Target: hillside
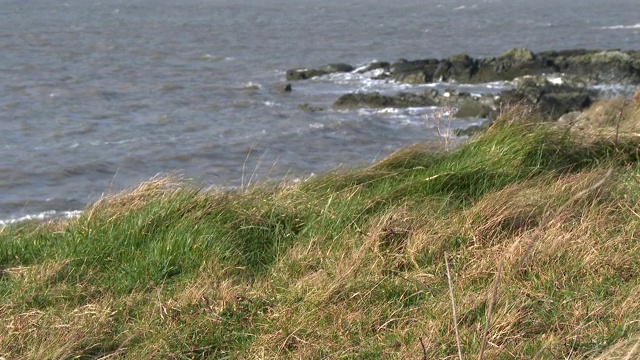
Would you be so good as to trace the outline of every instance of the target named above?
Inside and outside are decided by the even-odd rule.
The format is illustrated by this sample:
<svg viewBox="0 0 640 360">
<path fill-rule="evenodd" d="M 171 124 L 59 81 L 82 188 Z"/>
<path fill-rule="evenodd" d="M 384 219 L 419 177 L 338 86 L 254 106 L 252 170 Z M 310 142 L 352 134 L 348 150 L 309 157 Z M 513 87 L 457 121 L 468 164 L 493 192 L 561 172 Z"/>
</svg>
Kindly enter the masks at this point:
<svg viewBox="0 0 640 360">
<path fill-rule="evenodd" d="M 640 111 L 628 102 L 612 101 L 595 105 L 572 124 L 544 123 L 526 108 L 513 108 L 502 114 L 490 129 L 453 150 L 418 145 L 401 150 L 367 168 L 337 170 L 296 183 L 261 184 L 231 192 L 202 188 L 178 177 L 156 178 L 124 192 L 108 195 L 86 208 L 80 218 L 63 222 L 23 223 L 0 230 L 0 356 L 9 359 L 58 358 L 99 359 L 186 358 L 247 359 L 289 358 L 294 359 L 436 359 L 473 358 L 493 359 L 636 358 L 640 352 Z"/>
</svg>

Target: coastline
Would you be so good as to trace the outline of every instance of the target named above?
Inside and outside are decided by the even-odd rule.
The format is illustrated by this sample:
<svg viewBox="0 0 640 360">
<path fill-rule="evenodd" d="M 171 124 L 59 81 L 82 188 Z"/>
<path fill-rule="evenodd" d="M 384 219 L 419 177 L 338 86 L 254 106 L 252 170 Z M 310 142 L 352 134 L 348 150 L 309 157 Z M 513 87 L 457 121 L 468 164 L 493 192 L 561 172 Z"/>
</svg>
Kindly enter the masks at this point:
<svg viewBox="0 0 640 360">
<path fill-rule="evenodd" d="M 640 276 L 634 264 L 640 263 L 640 219 L 638 175 L 640 171 L 640 104 L 611 101 L 607 111 L 586 110 L 591 127 L 578 128 L 573 124 L 540 122 L 530 107 L 515 107 L 502 113 L 493 126 L 451 151 L 434 151 L 418 145 L 403 149 L 366 168 L 329 172 L 295 184 L 276 186 L 257 185 L 233 192 L 203 189 L 173 178 L 156 178 L 133 189 L 104 197 L 86 209 L 79 218 L 59 223 L 22 223 L 4 228 L 0 235 L 0 289 L 3 295 L 2 323 L 9 324 L 0 340 L 0 355 L 10 358 L 67 357 L 165 358 L 170 357 L 303 358 L 342 357 L 387 358 L 454 358 L 457 352 L 487 360 L 503 356 L 560 358 L 569 352 L 577 357 L 636 356 L 639 336 L 637 292 Z"/>
</svg>

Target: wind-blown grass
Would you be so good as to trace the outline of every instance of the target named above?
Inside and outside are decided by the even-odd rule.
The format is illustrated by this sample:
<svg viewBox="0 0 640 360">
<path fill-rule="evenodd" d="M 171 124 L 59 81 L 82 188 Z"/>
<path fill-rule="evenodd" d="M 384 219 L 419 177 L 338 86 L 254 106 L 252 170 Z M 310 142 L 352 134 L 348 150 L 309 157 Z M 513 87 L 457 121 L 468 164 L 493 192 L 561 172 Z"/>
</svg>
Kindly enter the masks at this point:
<svg viewBox="0 0 640 360">
<path fill-rule="evenodd" d="M 491 129 L 451 152 L 437 152 L 418 145 L 401 150 L 368 168 L 327 173 L 293 185 L 260 185 L 230 193 L 202 188 L 176 177 L 155 178 L 131 190 L 106 196 L 87 208 L 80 218 L 61 223 L 26 223 L 4 228 L 0 233 L 0 357 L 13 358 L 364 358 L 458 358 L 458 346 L 464 358 L 478 357 L 484 344 L 483 358 L 623 358 L 637 354 L 640 331 L 640 166 L 639 113 L 630 110 L 612 126 L 580 131 L 531 121 L 526 111 L 506 113 Z M 452 303 L 456 307 L 458 324 L 453 324 Z"/>
</svg>

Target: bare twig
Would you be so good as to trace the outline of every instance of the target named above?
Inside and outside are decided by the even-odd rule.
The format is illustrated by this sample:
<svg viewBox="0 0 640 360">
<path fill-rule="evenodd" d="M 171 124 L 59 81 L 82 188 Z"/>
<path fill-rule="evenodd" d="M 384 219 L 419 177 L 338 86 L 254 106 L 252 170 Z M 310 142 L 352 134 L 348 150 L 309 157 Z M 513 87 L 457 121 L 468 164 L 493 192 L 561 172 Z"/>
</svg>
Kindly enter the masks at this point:
<svg viewBox="0 0 640 360">
<path fill-rule="evenodd" d="M 419 339 L 423 352 L 423 360 L 427 360 L 428 359 L 427 354 L 426 348 L 424 344 L 423 339 L 422 337 L 419 337 Z"/>
<path fill-rule="evenodd" d="M 449 290 L 452 306 L 452 310 L 454 326 L 456 338 L 456 342 L 459 359 L 462 360 L 462 356 L 458 326 L 456 306 L 455 305 L 455 300 L 453 292 L 453 287 L 448 260 L 447 254 L 445 252 L 445 264 L 446 266 Z"/>
<path fill-rule="evenodd" d="M 250 147 L 245 160 L 243 163 L 242 168 L 241 181 L 241 185 L 240 189 L 243 190 L 244 190 L 244 185 L 245 171 L 246 165 L 253 149 L 253 147 Z"/>
<path fill-rule="evenodd" d="M 615 136 L 615 141 L 614 146 L 615 144 L 615 149 L 618 150 L 619 131 L 621 119 L 622 114 L 628 102 L 628 99 L 625 99 L 617 115 L 616 131 Z"/>
</svg>

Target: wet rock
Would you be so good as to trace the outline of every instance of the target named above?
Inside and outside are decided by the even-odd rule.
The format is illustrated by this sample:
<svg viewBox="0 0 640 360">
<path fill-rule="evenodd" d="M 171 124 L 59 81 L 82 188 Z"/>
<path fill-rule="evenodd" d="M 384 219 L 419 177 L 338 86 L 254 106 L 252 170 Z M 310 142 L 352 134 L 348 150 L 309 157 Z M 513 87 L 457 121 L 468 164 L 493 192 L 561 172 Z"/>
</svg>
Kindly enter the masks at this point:
<svg viewBox="0 0 640 360">
<path fill-rule="evenodd" d="M 556 53 L 544 53 L 548 56 L 554 55 L 553 60 L 559 72 L 574 75 L 582 76 L 590 80 L 591 84 L 600 83 L 611 83 L 632 84 L 640 82 L 640 51 L 600 50 L 574 50 L 572 51 L 564 51 Z"/>
<path fill-rule="evenodd" d="M 420 94 L 402 93 L 395 95 L 383 95 L 378 92 L 370 93 L 351 93 L 340 96 L 333 104 L 333 108 L 337 109 L 368 108 L 379 108 L 394 107 L 398 108 L 407 107 L 418 107 L 435 106 L 439 103 L 433 98 L 431 91 Z"/>
<path fill-rule="evenodd" d="M 510 81 L 518 77 L 529 75 L 533 75 L 548 74 L 557 72 L 557 68 L 552 61 L 547 58 L 537 56 L 527 48 L 519 48 L 517 49 L 512 49 L 494 58 L 486 58 L 478 59 L 478 69 L 473 75 L 472 82 Z"/>
<path fill-rule="evenodd" d="M 585 84 L 610 83 L 633 84 L 640 83 L 640 51 L 600 50 L 586 50 L 580 49 L 535 53 L 525 48 L 514 48 L 496 57 L 474 58 L 466 54 L 458 54 L 446 59 L 429 59 L 409 60 L 401 59 L 391 64 L 384 62 L 373 63 L 358 72 L 365 72 L 377 69 L 385 69 L 384 73 L 375 76 L 381 79 L 390 78 L 403 83 L 416 84 L 443 81 L 470 83 L 477 83 L 499 81 L 510 81 L 521 76 L 560 74 L 567 76 L 580 77 Z M 306 79 L 336 72 L 354 72 L 353 66 L 346 64 L 330 64 L 316 69 L 303 68 L 288 70 L 286 76 L 289 81 Z"/>
<path fill-rule="evenodd" d="M 424 92 L 416 94 L 403 92 L 393 95 L 383 95 L 377 92 L 365 93 L 354 93 L 346 94 L 338 98 L 333 104 L 333 108 L 338 109 L 369 108 L 384 108 L 388 107 L 395 108 L 418 107 L 439 106 L 459 109 L 454 117 L 463 118 L 481 118 L 488 117 L 495 111 L 493 105 L 493 96 L 489 95 L 483 96 L 473 96 L 466 92 L 458 92 L 453 90 L 449 90 L 441 94 L 436 89 L 432 89 Z"/>
<path fill-rule="evenodd" d="M 307 103 L 303 103 L 303 104 L 298 105 L 298 109 L 308 112 L 316 112 L 323 111 L 326 109 L 322 107 L 313 106 Z"/>
<path fill-rule="evenodd" d="M 564 84 L 554 84 L 541 77 L 526 77 L 518 80 L 516 89 L 502 92 L 500 96 L 500 102 L 503 106 L 517 104 L 535 107 L 536 111 L 545 116 L 556 119 L 562 115 L 574 111 L 579 111 L 589 106 L 597 98 L 597 92 L 583 87 L 576 87 Z"/>
<path fill-rule="evenodd" d="M 434 81 L 434 76 L 440 65 L 441 61 L 437 59 L 427 59 L 423 60 L 409 61 L 402 59 L 392 64 L 390 68 L 390 75 L 395 81 L 411 84 L 416 84 L 432 82 Z"/>
<path fill-rule="evenodd" d="M 459 82 L 469 82 L 478 69 L 478 62 L 466 54 L 458 54 L 460 55 L 455 55 L 444 61 L 439 67 L 435 75 L 437 78 L 441 78 L 445 80 L 453 80 Z"/>
<path fill-rule="evenodd" d="M 292 81 L 309 79 L 315 77 L 329 74 L 333 73 L 344 72 L 350 72 L 354 70 L 354 67 L 348 64 L 340 63 L 335 63 L 312 69 L 306 68 L 300 68 L 287 70 L 286 75 L 286 81 Z"/>
<path fill-rule="evenodd" d="M 390 67 L 390 63 L 386 62 L 373 62 L 363 68 L 358 70 L 357 72 L 360 73 L 364 73 L 369 72 L 375 70 L 382 69 L 386 71 L 389 71 Z"/>
<path fill-rule="evenodd" d="M 394 63 L 390 69 L 390 76 L 396 81 L 413 84 L 440 81 L 451 81 L 469 83 L 476 83 L 498 81 L 510 81 L 516 78 L 529 75 L 557 74 L 561 73 L 570 76 L 582 77 L 585 82 L 591 85 L 601 82 L 631 84 L 640 82 L 640 51 L 600 50 L 583 50 L 549 51 L 536 54 L 525 48 L 515 48 L 495 57 L 475 59 L 465 54 L 456 55 L 447 59 L 401 60 Z"/>
<path fill-rule="evenodd" d="M 468 99 L 462 101 L 459 103 L 457 112 L 452 116 L 455 118 L 487 118 L 494 110 L 493 108 L 474 99 Z"/>
<path fill-rule="evenodd" d="M 285 83 L 287 84 L 281 84 L 276 86 L 275 89 L 277 92 L 282 93 L 287 93 L 292 91 L 292 87 L 290 83 Z"/>
<path fill-rule="evenodd" d="M 465 136 L 469 137 L 486 130 L 491 126 L 493 122 L 490 120 L 488 120 L 479 125 L 473 125 L 469 127 L 462 129 L 455 129 L 454 131 L 454 135 L 459 136 Z"/>
<path fill-rule="evenodd" d="M 315 69 L 321 71 L 327 73 L 350 72 L 355 68 L 351 65 L 343 63 L 336 63 L 334 64 L 329 64 L 322 67 Z"/>
</svg>

